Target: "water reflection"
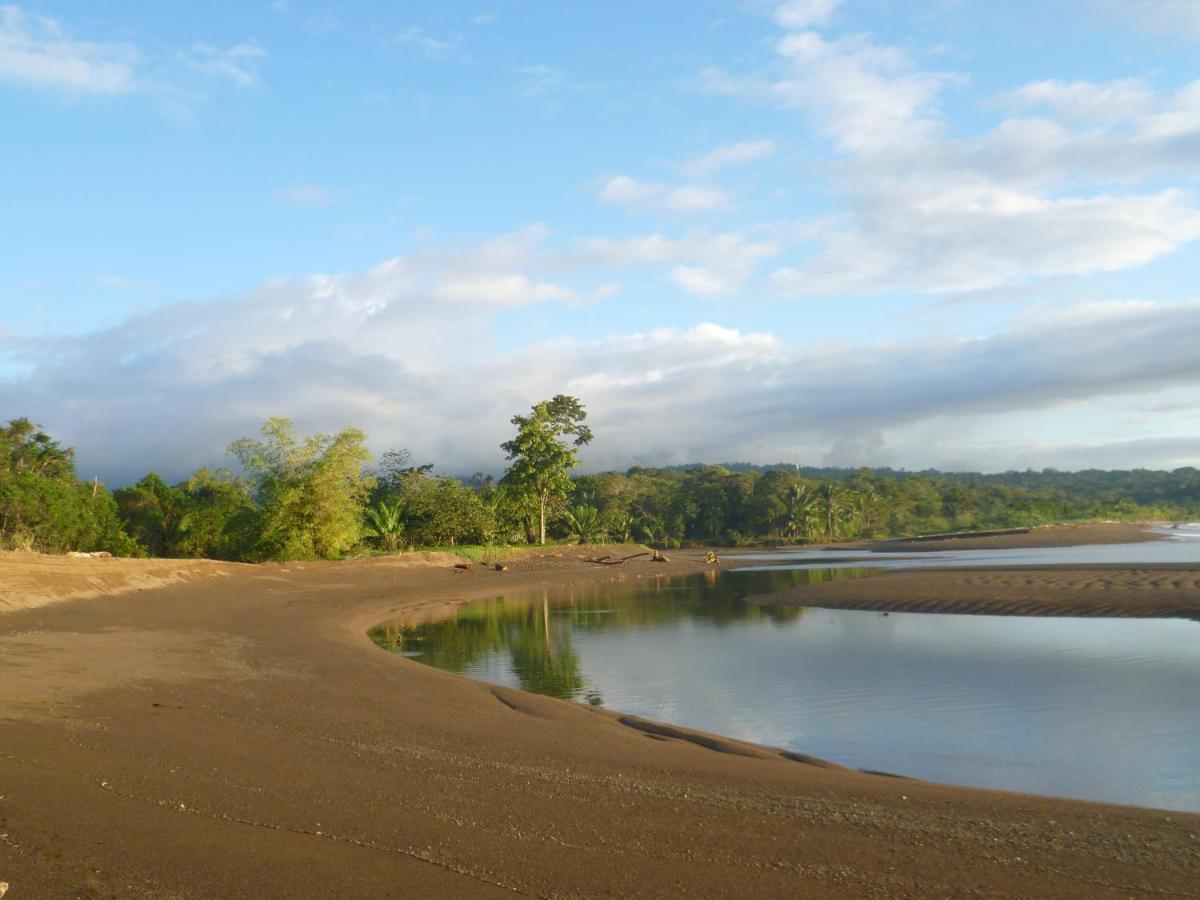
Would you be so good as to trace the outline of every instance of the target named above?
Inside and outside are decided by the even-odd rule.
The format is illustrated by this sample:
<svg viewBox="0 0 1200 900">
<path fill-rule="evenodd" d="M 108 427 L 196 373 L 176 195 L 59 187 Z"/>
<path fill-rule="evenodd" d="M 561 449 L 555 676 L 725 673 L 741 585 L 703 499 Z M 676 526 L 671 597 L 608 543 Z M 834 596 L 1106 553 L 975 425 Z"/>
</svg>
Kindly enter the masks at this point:
<svg viewBox="0 0 1200 900">
<path fill-rule="evenodd" d="M 850 568 L 833 570 L 731 571 L 679 579 L 633 579 L 613 586 L 574 586 L 563 595 L 529 594 L 452 607 L 438 620 L 389 624 L 373 629 L 372 638 L 388 650 L 479 679 L 581 702 L 602 703 L 620 711 L 827 758 L 852 767 L 886 770 L 933 780 L 1200 812 L 1200 623 L 1184 620 L 1069 619 L 893 613 L 746 604 L 742 598 L 813 582 L 859 577 L 879 570 Z"/>
<path fill-rule="evenodd" d="M 1011 549 L 928 549 L 917 552 L 897 552 L 884 550 L 808 549 L 801 547 L 787 547 L 764 551 L 745 551 L 726 555 L 724 559 L 744 570 L 792 569 L 798 566 L 851 567 L 866 565 L 891 569 L 954 568 L 969 567 L 1118 564 L 1138 565 L 1151 564 L 1194 564 L 1200 561 L 1200 526 L 1188 525 L 1173 529 L 1147 529 L 1163 535 L 1163 539 L 1144 542 L 1117 544 L 1098 544 L 1067 547 L 1038 547 Z"/>
<path fill-rule="evenodd" d="M 562 699 L 602 703 L 601 686 L 589 683 L 582 673 L 580 658 L 573 645 L 575 635 L 603 631 L 631 631 L 686 620 L 697 620 L 723 627 L 744 620 L 764 620 L 782 626 L 803 617 L 807 609 L 794 606 L 758 607 L 744 603 L 744 597 L 815 583 L 846 580 L 878 573 L 877 569 L 847 568 L 728 574 L 722 579 L 715 569 L 683 579 L 635 580 L 622 589 L 605 586 L 574 586 L 552 600 L 547 592 L 497 598 L 464 606 L 454 615 L 421 623 L 388 622 L 371 630 L 370 637 L 382 648 L 409 656 L 436 667 L 504 683 Z"/>
</svg>

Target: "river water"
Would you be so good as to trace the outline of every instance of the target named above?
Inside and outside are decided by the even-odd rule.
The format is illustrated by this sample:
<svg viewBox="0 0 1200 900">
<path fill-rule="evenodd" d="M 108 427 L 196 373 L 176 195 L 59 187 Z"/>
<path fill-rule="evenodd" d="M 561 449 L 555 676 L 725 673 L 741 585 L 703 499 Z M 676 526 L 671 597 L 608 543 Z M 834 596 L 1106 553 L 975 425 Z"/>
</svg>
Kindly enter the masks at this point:
<svg viewBox="0 0 1200 900">
<path fill-rule="evenodd" d="M 380 625 L 371 636 L 385 648 L 464 675 L 826 758 L 843 765 L 953 783 L 1200 812 L 1200 623 L 1191 620 L 1048 618 L 874 612 L 748 605 L 742 598 L 820 580 L 865 577 L 892 566 L 967 564 L 937 552 L 851 563 L 793 553 L 754 554 L 736 569 L 683 578 L 636 579 L 613 585 L 573 587 L 560 593 L 505 596 L 462 607 L 452 618 L 415 626 Z M 1015 551 L 1007 561 L 991 550 L 982 564 L 1043 564 L 1049 562 L 1200 562 L 1200 542 L 1181 537 L 1170 541 L 1114 547 Z"/>
</svg>

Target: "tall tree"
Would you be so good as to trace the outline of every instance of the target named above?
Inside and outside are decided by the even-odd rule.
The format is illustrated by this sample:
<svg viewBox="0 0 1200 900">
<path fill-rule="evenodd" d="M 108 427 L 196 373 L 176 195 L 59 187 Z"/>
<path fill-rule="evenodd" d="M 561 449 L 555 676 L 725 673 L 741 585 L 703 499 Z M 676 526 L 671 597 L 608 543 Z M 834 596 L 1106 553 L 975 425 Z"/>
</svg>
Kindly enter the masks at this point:
<svg viewBox="0 0 1200 900">
<path fill-rule="evenodd" d="M 825 482 L 818 487 L 816 493 L 816 505 L 822 511 L 825 539 L 832 541 L 837 540 L 839 522 L 845 505 L 846 489 L 842 486 L 834 482 Z"/>
<path fill-rule="evenodd" d="M 351 427 L 331 436 L 317 433 L 298 440 L 291 420 L 284 418 L 270 418 L 262 428 L 263 442 L 244 438 L 230 445 L 229 451 L 241 461 L 255 489 L 255 496 L 264 514 L 262 542 L 268 556 L 279 558 L 336 558 L 361 538 L 365 504 L 374 480 L 363 470 L 369 456 L 363 431 Z"/>
<path fill-rule="evenodd" d="M 256 560 L 261 558 L 260 538 L 263 516 L 253 501 L 251 486 L 245 480 L 224 469 L 212 470 L 203 468 L 194 473 L 184 487 L 190 500 L 190 507 L 180 522 L 177 549 L 180 555 L 229 560 Z"/>
<path fill-rule="evenodd" d="M 382 549 L 393 552 L 399 549 L 404 532 L 403 505 L 399 500 L 391 504 L 381 500 L 366 511 L 367 533 L 378 540 Z"/>
<path fill-rule="evenodd" d="M 545 544 L 547 513 L 565 501 L 572 489 L 570 472 L 579 466 L 577 449 L 592 441 L 592 431 L 583 423 L 587 413 L 578 398 L 557 394 L 552 400 L 538 402 L 527 416 L 515 415 L 511 421 L 517 428 L 517 436 L 501 445 L 510 464 L 502 481 L 535 502 L 538 514 L 540 544 Z"/>
<path fill-rule="evenodd" d="M 0 548 L 6 545 L 55 552 L 77 549 L 104 550 L 120 555 L 134 555 L 139 548 L 122 529 L 113 497 L 99 481 L 80 481 L 75 474 L 73 449 L 63 447 L 28 419 L 19 417 L 0 427 Z"/>
<path fill-rule="evenodd" d="M 185 491 L 170 486 L 156 473 L 149 473 L 134 485 L 114 490 L 113 495 L 126 531 L 151 556 L 158 557 L 173 556 L 177 554 L 176 544 L 179 537 L 180 525 L 188 510 L 190 498 Z"/>
<path fill-rule="evenodd" d="M 0 475 L 14 477 L 26 474 L 35 476 L 68 480 L 74 477 L 74 449 L 61 447 L 58 443 L 27 418 L 18 418 L 10 421 L 8 427 L 0 427 Z"/>
</svg>

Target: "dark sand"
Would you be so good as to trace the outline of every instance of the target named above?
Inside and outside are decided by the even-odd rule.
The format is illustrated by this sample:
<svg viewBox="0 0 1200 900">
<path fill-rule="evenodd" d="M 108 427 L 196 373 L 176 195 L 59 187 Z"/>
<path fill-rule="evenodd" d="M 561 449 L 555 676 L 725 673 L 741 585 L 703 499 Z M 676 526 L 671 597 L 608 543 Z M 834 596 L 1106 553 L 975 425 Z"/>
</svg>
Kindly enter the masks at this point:
<svg viewBox="0 0 1200 900">
<path fill-rule="evenodd" d="M 1038 566 L 900 570 L 853 581 L 824 583 L 749 598 L 751 602 L 767 605 L 798 605 L 871 610 L 1031 616 L 1167 617 L 1200 619 L 1200 566 L 1158 564 L 1133 567 L 1117 564 L 1097 564 L 1084 566 Z M 1157 541 L 1163 536 L 1131 524 L 1115 523 L 1043 527 L 1025 533 L 980 537 L 951 537 L 935 540 L 866 542 L 836 546 L 841 549 L 913 553 L 941 550 L 1021 549 Z M 837 559 L 870 565 L 870 555 L 850 553 Z"/>
<path fill-rule="evenodd" d="M 506 572 L 456 573 L 445 558 L 257 566 L 178 564 L 179 578 L 123 560 L 54 561 L 18 555 L 0 557 L 0 593 L 19 581 L 41 599 L 21 610 L 11 588 L 0 626 L 0 881 L 12 885 L 5 900 L 71 897 L 438 897 L 532 896 L 1057 897 L 1197 896 L 1200 891 L 1200 816 L 967 789 L 852 772 L 801 757 L 463 679 L 380 651 L 364 636 L 367 627 L 398 614 L 520 589 L 555 589 L 570 583 L 679 574 L 704 568 L 697 554 L 676 554 L 667 566 L 636 559 L 620 569 L 592 565 L 564 551 L 559 557 L 523 559 Z M 1156 575 L 1131 573 L 1110 592 L 1110 605 L 1139 590 L 1162 591 Z M 100 596 L 46 604 L 55 593 L 80 591 L 80 576 Z M 1069 591 L 1071 579 L 1060 575 L 1047 590 Z"/>
<path fill-rule="evenodd" d="M 1090 524 L 1041 526 L 1023 532 L 983 537 L 976 537 L 969 534 L 914 540 L 893 540 L 866 542 L 844 545 L 891 552 L 926 552 L 947 550 L 1050 548 L 1085 545 L 1135 543 L 1159 540 L 1163 537 L 1136 524 L 1124 523 L 1096 523 Z"/>
<path fill-rule="evenodd" d="M 1200 619 L 1200 567 L 1095 565 L 1051 567 L 965 568 L 938 570 L 899 570 L 852 581 L 815 584 L 792 590 L 753 597 L 749 601 L 765 605 L 793 605 L 875 610 L 1033 616 L 1160 617 Z"/>
</svg>

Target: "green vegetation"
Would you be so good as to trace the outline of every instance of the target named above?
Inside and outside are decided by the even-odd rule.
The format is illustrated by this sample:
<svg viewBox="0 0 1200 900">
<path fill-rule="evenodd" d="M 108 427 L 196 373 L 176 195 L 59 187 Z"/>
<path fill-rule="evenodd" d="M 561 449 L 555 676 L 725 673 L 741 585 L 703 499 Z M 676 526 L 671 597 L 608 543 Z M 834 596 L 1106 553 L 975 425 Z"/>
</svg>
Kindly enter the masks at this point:
<svg viewBox="0 0 1200 900">
<path fill-rule="evenodd" d="M 1173 471 L 954 473 L 802 468 L 740 464 L 635 469 L 572 478 L 579 452 L 592 438 L 581 402 L 561 394 L 512 419 L 517 435 L 501 445 L 510 465 L 499 482 L 479 473 L 466 480 L 432 473 L 433 465 L 414 465 L 407 450 L 388 450 L 371 468 L 364 433 L 352 427 L 333 435 L 298 436 L 288 419 L 269 419 L 259 440 L 239 439 L 229 447 L 241 471 L 201 469 L 186 481 L 171 486 L 155 473 L 111 493 L 99 482 L 78 479 L 73 454 L 25 418 L 0 429 L 0 546 L 53 552 L 106 550 L 115 554 L 243 560 L 335 558 L 353 554 L 394 552 L 404 548 L 447 548 L 480 560 L 501 558 L 509 547 L 557 540 L 583 543 L 640 541 L 663 546 L 833 540 L 912 535 L 1095 520 L 1200 520 L 1200 471 L 1190 467 Z"/>
<path fill-rule="evenodd" d="M 573 646 L 573 635 L 583 632 L 628 631 L 691 619 L 724 628 L 749 620 L 766 620 L 782 626 L 807 614 L 804 607 L 785 605 L 749 606 L 742 598 L 746 595 L 781 591 L 800 585 L 848 580 L 880 570 L 856 568 L 744 573 L 734 585 L 716 580 L 714 572 L 690 577 L 671 590 L 647 597 L 644 588 L 631 588 L 614 595 L 610 587 L 576 586 L 564 594 L 560 592 L 552 606 L 549 596 L 512 596 L 480 601 L 460 608 L 451 616 L 422 623 L 385 623 L 368 632 L 375 643 L 393 653 L 418 652 L 423 663 L 462 673 L 494 654 L 506 659 L 521 689 L 566 699 L 580 699 L 599 704 L 602 698 L 589 687 L 582 673 L 579 655 Z"/>
<path fill-rule="evenodd" d="M 244 438 L 233 443 L 228 450 L 240 460 L 247 474 L 262 520 L 255 556 L 279 559 L 336 558 L 359 543 L 364 535 L 363 510 L 374 480 L 363 469 L 370 456 L 365 446 L 366 436 L 361 430 L 350 428 L 333 435 L 317 434 L 298 440 L 290 420 L 272 417 L 263 427 L 263 442 Z"/>
<path fill-rule="evenodd" d="M 121 554 L 136 553 L 136 545 L 123 529 L 113 498 L 98 482 L 83 482 L 76 477 L 73 450 L 63 448 L 29 420 L 13 419 L 6 428 L 0 428 L 0 546 L 61 552 L 81 547 Z"/>
<path fill-rule="evenodd" d="M 537 403 L 529 416 L 514 416 L 511 422 L 519 428 L 515 438 L 501 445 L 510 463 L 502 483 L 512 488 L 514 499 L 525 501 L 530 509 L 537 509 L 539 543 L 546 544 L 548 516 L 552 516 L 570 495 L 572 488 L 570 472 L 579 466 L 576 449 L 592 441 L 591 429 L 581 423 L 587 417 L 583 405 L 575 398 L 557 394 L 552 400 Z"/>
</svg>

